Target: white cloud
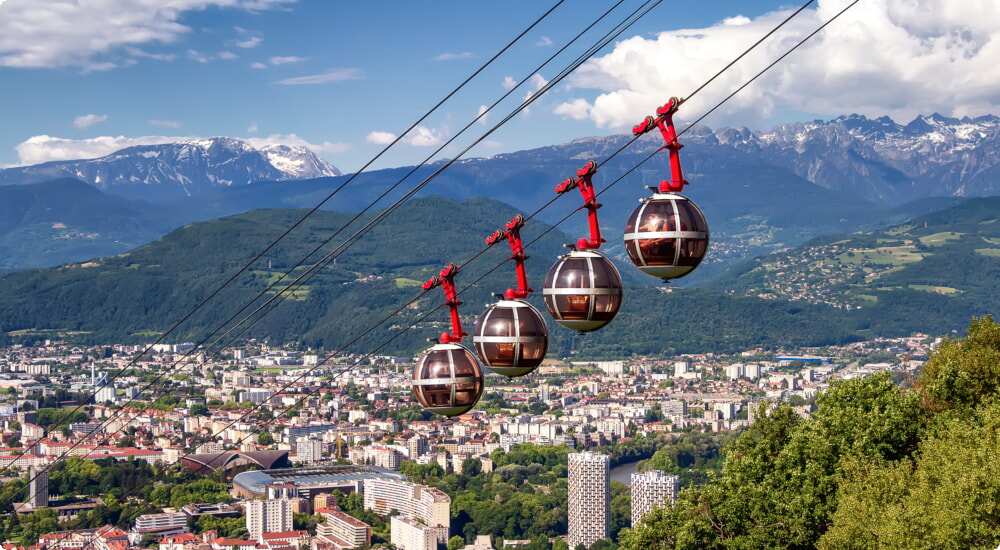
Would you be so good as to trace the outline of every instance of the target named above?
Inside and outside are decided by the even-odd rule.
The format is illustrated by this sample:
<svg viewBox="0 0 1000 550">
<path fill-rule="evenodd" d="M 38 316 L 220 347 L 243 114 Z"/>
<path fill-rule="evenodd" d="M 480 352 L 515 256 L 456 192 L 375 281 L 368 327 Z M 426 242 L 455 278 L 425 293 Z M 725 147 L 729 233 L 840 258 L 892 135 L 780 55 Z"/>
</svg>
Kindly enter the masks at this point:
<svg viewBox="0 0 1000 550">
<path fill-rule="evenodd" d="M 250 49 L 248 48 L 253 48 L 260 44 L 264 40 L 261 38 L 256 36 L 252 36 L 244 40 L 238 41 L 234 44 L 241 48 Z"/>
<path fill-rule="evenodd" d="M 320 74 L 297 77 L 287 79 L 275 82 L 278 84 L 289 85 L 320 84 L 330 82 L 340 82 L 361 79 L 360 70 L 355 68 L 350 68 L 346 69 L 336 69 Z"/>
<path fill-rule="evenodd" d="M 251 123 L 248 127 L 246 131 L 246 133 L 250 134 L 254 134 L 258 132 L 258 125 L 255 123 Z"/>
<path fill-rule="evenodd" d="M 102 115 L 89 114 L 85 115 L 74 117 L 73 126 L 82 129 L 87 128 L 97 123 L 103 122 L 108 119 L 108 115 Z"/>
<path fill-rule="evenodd" d="M 507 90 L 513 89 L 517 84 L 517 81 L 513 77 L 509 76 L 505 76 L 501 84 L 504 89 Z"/>
<path fill-rule="evenodd" d="M 209 59 L 204 55 L 195 50 L 188 50 L 187 53 L 188 58 L 200 63 L 207 63 Z"/>
<path fill-rule="evenodd" d="M 474 54 L 470 52 L 463 52 L 461 53 L 446 53 L 438 55 L 434 60 L 441 61 L 446 61 L 455 60 L 466 59 L 474 57 Z"/>
<path fill-rule="evenodd" d="M 125 148 L 140 145 L 151 145 L 184 141 L 201 138 L 190 136 L 143 136 L 139 137 L 111 136 L 102 136 L 88 139 L 74 140 L 43 135 L 30 138 L 15 147 L 18 154 L 21 165 L 30 165 L 54 161 L 96 158 L 102 157 Z M 350 149 L 350 144 L 325 142 L 317 144 L 311 143 L 294 134 L 276 134 L 263 138 L 242 138 L 253 146 L 258 148 L 268 145 L 280 144 L 304 146 L 317 153 L 340 153 Z"/>
<path fill-rule="evenodd" d="M 713 114 L 720 124 L 758 126 L 778 108 L 833 116 L 852 113 L 874 116 L 888 115 L 901 122 L 936 111 L 949 116 L 977 115 L 1000 111 L 1000 4 L 994 0 L 969 0 L 959 3 L 949 0 L 867 0 L 856 5 Z M 603 128 L 629 128 L 674 96 L 683 96 L 693 91 L 791 13 L 783 10 L 752 19 L 734 16 L 712 27 L 665 32 L 652 39 L 636 37 L 618 42 L 611 53 L 586 63 L 568 81 L 570 88 L 597 90 L 588 117 Z M 848 0 L 820 0 L 816 9 L 806 10 L 713 83 L 691 98 L 679 113 L 692 118 L 704 113 L 848 4 Z M 576 117 L 584 104 L 579 98 L 559 106 L 558 113 Z"/>
<path fill-rule="evenodd" d="M 63 0 L 31 0 L 5 4 L 0 23 L 0 66 L 23 68 L 82 67 L 85 71 L 106 70 L 116 67 L 117 63 L 100 58 L 122 52 L 129 53 L 126 49 L 152 43 L 171 44 L 193 30 L 182 23 L 185 12 L 200 11 L 210 8 L 229 8 L 257 11 L 281 8 L 297 0 L 99 0 L 84 2 L 71 2 Z"/>
<path fill-rule="evenodd" d="M 417 147 L 424 147 L 440 145 L 444 140 L 443 136 L 448 132 L 442 129 L 433 129 L 422 126 L 417 126 L 404 136 L 402 143 Z M 397 136 L 391 132 L 373 131 L 366 136 L 366 142 L 381 145 L 386 145 L 390 144 L 396 140 Z"/>
<path fill-rule="evenodd" d="M 479 124 L 486 125 L 488 121 L 488 114 L 487 116 L 488 107 L 482 104 L 478 109 L 477 116 L 477 120 Z"/>
<path fill-rule="evenodd" d="M 263 63 L 257 62 L 255 62 L 251 64 L 251 68 L 256 69 L 266 69 L 267 67 L 268 66 Z"/>
<path fill-rule="evenodd" d="M 529 78 L 529 89 L 525 94 L 522 101 L 527 102 L 536 93 L 548 84 L 548 81 L 540 75 L 536 73 Z M 525 107 L 521 112 L 525 115 L 527 115 L 531 112 L 529 107 Z"/>
<path fill-rule="evenodd" d="M 382 145 L 387 145 L 393 142 L 397 137 L 396 135 L 388 132 L 372 131 L 366 137 L 366 141 L 370 143 Z"/>
<path fill-rule="evenodd" d="M 306 60 L 306 58 L 295 56 L 276 56 L 269 59 L 271 64 L 276 66 L 291 63 L 296 63 L 301 62 Z"/>
<path fill-rule="evenodd" d="M 15 147 L 22 165 L 29 165 L 53 161 L 93 158 L 101 157 L 124 148 L 139 145 L 149 145 L 177 141 L 186 138 L 155 136 L 149 136 L 134 138 L 104 136 L 80 140 L 73 140 L 43 135 L 31 137 Z"/>
<path fill-rule="evenodd" d="M 225 60 L 230 60 L 237 59 L 239 56 L 231 52 L 225 51 L 223 51 L 217 55 L 217 58 Z"/>
<path fill-rule="evenodd" d="M 437 130 L 418 125 L 405 136 L 404 142 L 413 146 L 424 147 L 440 145 L 443 141 L 444 130 Z"/>
<path fill-rule="evenodd" d="M 576 120 L 585 120 L 589 118 L 592 105 L 584 99 L 576 99 L 570 102 L 566 102 L 559 105 L 553 109 L 554 114 L 561 115 Z"/>
<path fill-rule="evenodd" d="M 148 120 L 147 123 L 154 126 L 165 128 L 174 129 L 178 129 L 182 127 L 182 123 L 178 121 L 162 120 Z"/>
<path fill-rule="evenodd" d="M 543 35 L 535 45 L 538 46 L 545 47 L 550 46 L 553 44 L 552 40 L 548 37 Z"/>
</svg>

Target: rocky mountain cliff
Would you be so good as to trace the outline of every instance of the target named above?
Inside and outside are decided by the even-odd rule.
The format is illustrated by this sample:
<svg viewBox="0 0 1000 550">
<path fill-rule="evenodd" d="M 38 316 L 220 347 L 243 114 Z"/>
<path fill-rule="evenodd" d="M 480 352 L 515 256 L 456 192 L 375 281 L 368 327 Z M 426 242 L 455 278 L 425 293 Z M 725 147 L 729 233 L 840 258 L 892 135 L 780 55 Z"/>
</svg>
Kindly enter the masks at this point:
<svg viewBox="0 0 1000 550">
<path fill-rule="evenodd" d="M 221 188 L 239 186 L 264 181 L 294 180 L 340 175 L 340 171 L 304 147 L 279 145 L 257 149 L 241 139 L 219 138 L 190 140 L 173 143 L 130 147 L 97 159 L 52 162 L 31 166 L 0 170 L 0 184 L 27 184 L 62 178 L 72 178 L 89 183 L 106 193 L 148 200 L 159 200 L 196 195 Z"/>
<path fill-rule="evenodd" d="M 751 132 L 745 129 L 722 129 L 700 138 L 708 143 L 713 142 L 759 156 L 766 162 L 789 169 L 797 175 L 829 189 L 853 193 L 871 200 L 896 204 L 917 199 L 938 196 L 988 196 L 1000 193 L 1000 118 L 991 115 L 974 118 L 949 118 L 936 114 L 918 117 L 904 126 L 886 117 L 871 119 L 855 114 L 828 121 L 783 124 L 764 132 Z"/>
</svg>

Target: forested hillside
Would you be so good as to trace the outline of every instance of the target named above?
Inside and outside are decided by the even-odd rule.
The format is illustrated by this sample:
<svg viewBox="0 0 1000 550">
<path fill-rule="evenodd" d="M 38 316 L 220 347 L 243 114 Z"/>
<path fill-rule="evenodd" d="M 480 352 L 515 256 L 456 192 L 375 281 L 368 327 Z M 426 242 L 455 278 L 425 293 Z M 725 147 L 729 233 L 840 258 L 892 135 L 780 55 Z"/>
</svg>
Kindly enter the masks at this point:
<svg viewBox="0 0 1000 550">
<path fill-rule="evenodd" d="M 622 532 L 620 547 L 631 550 L 672 549 L 774 548 L 823 550 L 923 548 L 948 549 L 996 548 L 1000 538 L 997 504 L 1000 495 L 1000 325 L 988 316 L 973 321 L 966 338 L 948 340 L 936 351 L 912 387 L 897 387 L 884 375 L 839 381 L 822 395 L 810 419 L 802 419 L 787 406 L 778 407 L 762 417 L 727 450 L 723 474 L 709 485 L 682 490 L 675 506 L 652 512 L 639 527 Z"/>
</svg>

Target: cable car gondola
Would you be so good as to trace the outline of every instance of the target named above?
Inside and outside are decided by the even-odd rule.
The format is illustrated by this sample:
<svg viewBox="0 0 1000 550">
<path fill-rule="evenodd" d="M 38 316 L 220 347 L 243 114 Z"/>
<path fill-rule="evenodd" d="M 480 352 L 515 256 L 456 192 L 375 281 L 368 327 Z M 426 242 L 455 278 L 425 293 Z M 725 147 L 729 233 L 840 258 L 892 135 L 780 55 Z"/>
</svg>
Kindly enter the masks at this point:
<svg viewBox="0 0 1000 550">
<path fill-rule="evenodd" d="M 453 277 L 459 272 L 457 266 L 450 264 L 436 276 L 423 284 L 425 291 L 440 285 L 444 288 L 451 315 L 452 332 L 442 334 L 436 344 L 420 356 L 414 368 L 411 378 L 412 390 L 421 407 L 432 413 L 447 416 L 456 416 L 466 412 L 475 406 L 481 396 L 484 386 L 483 372 L 475 355 L 459 343 L 466 334 L 462 329 L 457 307 L 459 303 Z"/>
<path fill-rule="evenodd" d="M 518 279 L 518 289 L 509 289 L 497 303 L 491 305 L 478 319 L 473 332 L 474 348 L 482 363 L 493 372 L 510 377 L 522 376 L 531 372 L 541 364 L 548 350 L 548 333 L 546 324 L 539 311 L 524 299 L 533 291 L 528 287 L 524 261 L 526 257 L 518 230 L 524 225 L 524 216 L 518 215 L 505 226 L 505 230 L 498 230 L 485 240 L 490 246 L 502 240 L 507 240 L 511 248 Z"/>
<path fill-rule="evenodd" d="M 626 251 L 630 259 L 643 272 L 666 281 L 687 275 L 700 264 L 708 250 L 709 234 L 708 225 L 703 213 L 695 203 L 680 193 L 688 183 L 683 177 L 679 156 L 680 147 L 671 117 L 683 101 L 673 97 L 667 104 L 657 110 L 657 117 L 647 117 L 645 121 L 633 128 L 633 133 L 639 135 L 658 127 L 661 131 L 670 154 L 671 180 L 662 181 L 651 197 L 641 199 L 641 204 L 627 219 L 623 238 Z"/>
<path fill-rule="evenodd" d="M 587 332 L 600 329 L 614 319 L 621 307 L 623 295 L 621 278 L 617 269 L 611 261 L 597 251 L 605 240 L 601 237 L 596 211 L 601 205 L 597 202 L 591 179 L 597 171 L 597 164 L 592 160 L 577 172 L 577 178 L 569 178 L 556 188 L 557 193 L 564 193 L 575 187 L 581 189 L 587 211 L 590 230 L 590 239 L 580 239 L 572 252 L 559 258 L 558 262 L 549 270 L 545 280 L 543 293 L 547 309 L 557 323 L 576 331 Z"/>
</svg>

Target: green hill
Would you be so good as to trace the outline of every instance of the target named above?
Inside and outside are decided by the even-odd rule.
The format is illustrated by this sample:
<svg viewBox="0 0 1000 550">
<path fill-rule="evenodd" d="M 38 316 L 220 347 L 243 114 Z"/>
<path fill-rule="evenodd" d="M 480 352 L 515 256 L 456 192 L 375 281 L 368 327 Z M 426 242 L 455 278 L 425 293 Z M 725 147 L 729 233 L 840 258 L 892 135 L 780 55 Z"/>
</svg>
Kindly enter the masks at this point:
<svg viewBox="0 0 1000 550">
<path fill-rule="evenodd" d="M 849 329 L 865 334 L 896 334 L 911 331 L 941 333 L 966 324 L 971 317 L 996 312 L 1000 309 L 1000 298 L 995 291 L 1000 271 L 1000 197 L 970 200 L 952 208 L 915 218 L 903 224 L 882 231 L 826 237 L 814 240 L 799 248 L 759 258 L 740 267 L 713 282 L 709 288 L 769 299 L 827 305 L 841 311 Z"/>
<path fill-rule="evenodd" d="M 600 331 L 581 335 L 550 322 L 551 352 L 557 357 L 607 358 L 633 354 L 732 352 L 760 347 L 772 349 L 841 344 L 876 335 L 940 334 L 965 325 L 972 316 L 994 312 L 1000 304 L 990 290 L 1000 274 L 1000 228 L 994 222 L 1000 199 L 980 199 L 883 232 L 825 238 L 800 249 L 761 258 L 708 289 L 653 287 L 656 282 L 612 254 L 626 282 L 624 305 L 616 320 Z M 413 200 L 344 250 L 253 324 L 242 336 L 317 348 L 396 354 L 416 353 L 448 326 L 439 289 L 398 313 L 393 312 L 421 294 L 419 286 L 448 263 L 469 263 L 456 280 L 463 291 L 461 312 L 467 331 L 495 294 L 516 283 L 506 244 L 481 254 L 484 238 L 518 213 L 508 205 L 480 197 L 460 202 L 438 196 Z M 305 210 L 262 210 L 183 227 L 152 243 L 121 255 L 63 267 L 12 273 L 0 278 L 0 330 L 10 338 L 36 338 L 57 332 L 85 342 L 149 342 L 179 321 L 304 214 Z M 181 324 L 168 341 L 201 341 L 350 219 L 350 214 L 317 212 L 206 306 Z M 540 294 L 545 273 L 573 238 L 553 230 L 529 247 L 528 275 L 535 292 L 530 301 L 544 311 Z M 306 265 L 311 265 L 371 219 L 372 213 L 345 230 Z M 527 244 L 549 228 L 531 221 L 522 232 Z M 285 280 L 247 310 L 252 311 L 288 284 Z M 413 331 L 405 328 L 430 313 Z M 307 271 L 305 266 L 294 269 L 294 278 Z"/>
</svg>

